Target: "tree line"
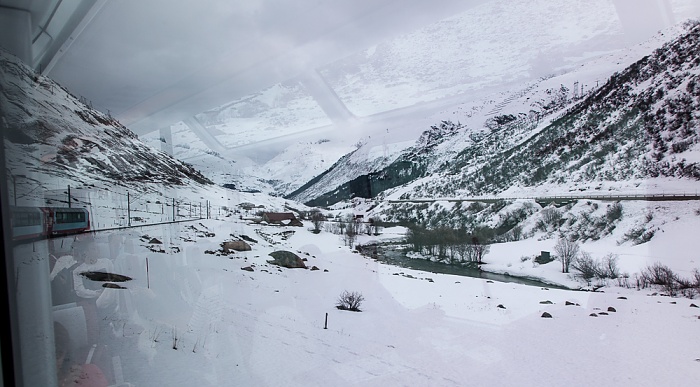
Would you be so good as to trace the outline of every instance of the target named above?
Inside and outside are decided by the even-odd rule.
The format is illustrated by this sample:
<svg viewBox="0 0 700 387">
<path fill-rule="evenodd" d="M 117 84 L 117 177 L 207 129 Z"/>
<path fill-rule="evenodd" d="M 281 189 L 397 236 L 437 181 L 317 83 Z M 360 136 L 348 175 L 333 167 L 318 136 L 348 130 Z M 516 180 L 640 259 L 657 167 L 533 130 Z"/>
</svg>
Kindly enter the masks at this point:
<svg viewBox="0 0 700 387">
<path fill-rule="evenodd" d="M 474 262 L 479 264 L 483 262 L 483 258 L 489 251 L 490 247 L 487 243 L 487 238 L 479 232 L 479 228 L 469 233 L 466 229 L 454 229 L 445 227 L 441 227 L 434 229 L 428 229 L 418 225 L 410 226 L 406 236 L 406 241 L 413 251 L 433 257 L 439 262 L 451 263 L 449 264 Z"/>
</svg>

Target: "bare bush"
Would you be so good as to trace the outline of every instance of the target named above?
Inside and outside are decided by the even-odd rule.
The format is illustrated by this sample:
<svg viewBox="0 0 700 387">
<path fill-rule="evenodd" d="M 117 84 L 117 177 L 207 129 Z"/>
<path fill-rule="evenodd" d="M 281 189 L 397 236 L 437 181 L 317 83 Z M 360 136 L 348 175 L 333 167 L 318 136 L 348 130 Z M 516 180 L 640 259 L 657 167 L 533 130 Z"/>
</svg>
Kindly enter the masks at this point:
<svg viewBox="0 0 700 387">
<path fill-rule="evenodd" d="M 598 271 L 598 266 L 591 256 L 588 252 L 582 251 L 580 255 L 571 263 L 571 267 L 579 273 L 577 275 L 585 280 L 590 284 L 591 280 L 597 275 Z"/>
<path fill-rule="evenodd" d="M 664 285 L 670 282 L 676 281 L 676 274 L 669 267 L 658 262 L 642 270 L 641 276 L 645 278 L 647 283 L 658 285 Z"/>
<path fill-rule="evenodd" d="M 353 292 L 343 291 L 339 297 L 336 303 L 336 308 L 342 310 L 347 310 L 359 312 L 362 311 L 359 309 L 364 299 L 361 293 L 357 292 Z"/>
<path fill-rule="evenodd" d="M 622 218 L 623 210 L 622 204 L 620 202 L 616 202 L 607 207 L 606 214 L 606 218 L 609 222 L 613 222 Z"/>
<path fill-rule="evenodd" d="M 619 269 L 617 265 L 618 256 L 612 253 L 605 256 L 599 261 L 592 258 L 590 254 L 582 250 L 579 255 L 572 261 L 571 266 L 574 270 L 578 272 L 577 276 L 585 279 L 590 285 L 591 279 L 596 278 L 600 280 L 611 279 L 616 279 L 620 277 Z"/>
<path fill-rule="evenodd" d="M 537 223 L 538 228 L 542 229 L 543 231 L 547 230 L 549 226 L 557 227 L 562 216 L 559 210 L 552 207 L 543 209 L 540 213 L 540 219 Z"/>
<path fill-rule="evenodd" d="M 609 253 L 603 259 L 600 265 L 598 274 L 600 278 L 605 278 L 616 279 L 620 276 L 620 272 L 617 263 L 619 257 L 615 254 Z"/>
<path fill-rule="evenodd" d="M 629 288 L 631 287 L 630 280 L 629 282 L 630 277 L 629 273 L 624 272 L 626 273 L 622 273 L 618 278 L 617 276 L 617 282 L 619 287 Z"/>
<path fill-rule="evenodd" d="M 659 285 L 666 293 L 672 296 L 676 295 L 679 288 L 679 277 L 667 266 L 657 262 L 641 271 L 640 275 L 640 279 L 643 284 Z"/>
</svg>

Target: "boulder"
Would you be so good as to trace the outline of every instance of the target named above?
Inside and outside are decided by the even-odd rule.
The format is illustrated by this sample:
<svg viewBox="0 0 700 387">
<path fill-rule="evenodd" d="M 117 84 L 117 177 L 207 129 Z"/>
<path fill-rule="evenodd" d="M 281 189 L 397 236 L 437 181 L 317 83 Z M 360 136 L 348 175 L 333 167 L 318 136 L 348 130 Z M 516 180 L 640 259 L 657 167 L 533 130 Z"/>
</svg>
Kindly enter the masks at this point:
<svg viewBox="0 0 700 387">
<path fill-rule="evenodd" d="M 245 266 L 247 267 L 242 267 L 241 270 L 250 271 L 248 272 L 252 272 L 255 270 L 250 266 Z"/>
<path fill-rule="evenodd" d="M 238 241 L 227 241 L 222 243 L 222 248 L 225 253 L 228 253 L 232 251 L 251 251 L 252 249 L 250 245 L 244 241 L 240 240 L 236 240 Z"/>
<path fill-rule="evenodd" d="M 267 260 L 268 263 L 288 268 L 307 268 L 303 260 L 295 254 L 289 251 L 280 250 L 268 254 L 274 258 L 274 260 Z"/>
<path fill-rule="evenodd" d="M 552 318 L 552 315 L 550 313 L 546 312 L 545 312 L 540 316 L 543 318 Z"/>
<path fill-rule="evenodd" d="M 609 312 L 616 312 L 616 309 L 613 307 L 608 307 L 607 310 Z"/>
</svg>

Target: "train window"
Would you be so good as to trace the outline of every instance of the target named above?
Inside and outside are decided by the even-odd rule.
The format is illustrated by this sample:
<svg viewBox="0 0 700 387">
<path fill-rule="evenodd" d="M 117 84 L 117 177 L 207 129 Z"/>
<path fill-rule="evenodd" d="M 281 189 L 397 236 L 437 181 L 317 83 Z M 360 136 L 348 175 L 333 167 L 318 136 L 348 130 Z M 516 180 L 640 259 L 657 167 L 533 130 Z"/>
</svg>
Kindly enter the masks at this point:
<svg viewBox="0 0 700 387">
<path fill-rule="evenodd" d="M 13 225 L 17 227 L 31 226 L 40 225 L 42 224 L 42 214 L 39 212 L 29 212 L 20 211 L 13 213 Z"/>
<path fill-rule="evenodd" d="M 0 279 L 0 344 L 6 386 L 259 386 L 684 385 L 700 380 L 699 328 L 700 268 L 695 235 L 700 227 L 700 0 L 69 0 L 0 0 L 0 192 L 4 250 Z"/>
<path fill-rule="evenodd" d="M 57 211 L 55 214 L 56 223 L 72 223 L 85 222 L 85 213 L 81 212 L 75 212 Z"/>
</svg>

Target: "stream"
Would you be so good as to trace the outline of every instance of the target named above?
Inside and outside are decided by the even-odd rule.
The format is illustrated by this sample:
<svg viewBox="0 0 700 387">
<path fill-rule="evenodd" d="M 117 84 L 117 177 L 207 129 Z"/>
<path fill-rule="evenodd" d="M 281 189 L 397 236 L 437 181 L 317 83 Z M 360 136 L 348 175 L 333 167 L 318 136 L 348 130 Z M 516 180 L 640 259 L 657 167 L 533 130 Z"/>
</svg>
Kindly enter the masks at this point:
<svg viewBox="0 0 700 387">
<path fill-rule="evenodd" d="M 535 278 L 517 276 L 513 276 L 505 274 L 493 273 L 479 269 L 478 265 L 474 264 L 472 265 L 450 264 L 417 258 L 411 258 L 407 257 L 405 252 L 398 249 L 388 248 L 384 246 L 377 246 L 377 256 L 366 256 L 380 262 L 399 267 L 433 273 L 446 274 L 485 279 L 495 281 L 509 283 L 516 283 L 531 286 L 570 290 L 570 289 L 564 286 L 544 282 Z"/>
</svg>

